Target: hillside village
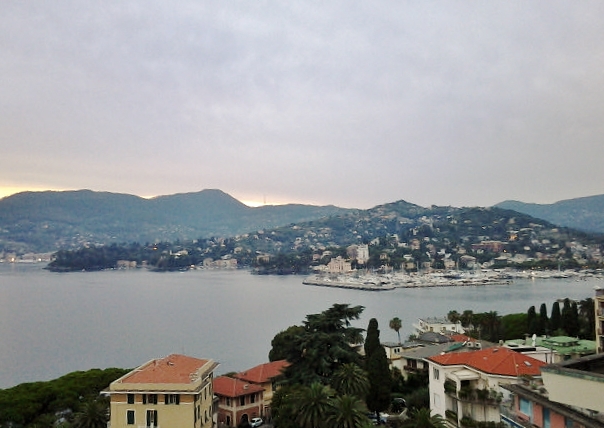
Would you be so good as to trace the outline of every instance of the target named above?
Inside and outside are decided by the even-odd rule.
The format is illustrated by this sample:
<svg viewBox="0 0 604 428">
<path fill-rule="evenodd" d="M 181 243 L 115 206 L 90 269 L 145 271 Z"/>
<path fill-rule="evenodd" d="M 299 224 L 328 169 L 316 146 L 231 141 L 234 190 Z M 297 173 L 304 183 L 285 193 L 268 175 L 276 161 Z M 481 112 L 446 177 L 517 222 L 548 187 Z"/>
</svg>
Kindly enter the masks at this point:
<svg viewBox="0 0 604 428">
<path fill-rule="evenodd" d="M 366 427 L 365 421 L 393 427 L 414 426 L 421 408 L 428 407 L 435 427 L 483 428 L 498 427 L 526 428 L 604 427 L 604 332 L 604 290 L 597 288 L 593 300 L 596 340 L 583 340 L 567 336 L 529 336 L 495 343 L 473 337 L 475 326 L 463 324 L 460 318 L 423 318 L 414 323 L 414 333 L 408 341 L 380 342 L 378 354 L 370 349 L 371 320 L 364 345 L 348 344 L 351 355 L 356 355 L 364 376 L 372 376 L 369 360 L 381 353 L 390 373 L 388 402 L 375 413 L 369 401 L 353 427 Z M 137 426 L 158 427 L 224 428 L 237 426 L 298 427 L 304 425 L 297 419 L 284 423 L 283 412 L 303 412 L 302 408 L 286 410 L 284 406 L 292 387 L 300 388 L 295 379 L 299 370 L 313 372 L 317 369 L 295 357 L 290 359 L 277 358 L 239 372 L 215 376 L 218 365 L 214 356 L 196 357 L 179 354 L 173 354 L 145 362 L 115 379 L 100 394 L 109 400 L 108 426 L 113 428 Z M 357 316 L 363 307 L 351 308 L 347 305 L 336 305 L 321 314 L 309 315 L 303 326 L 293 326 L 275 336 L 270 357 L 290 352 L 314 335 L 320 335 L 314 345 L 323 350 L 311 358 L 326 358 L 334 368 L 344 366 L 320 342 L 342 340 L 360 329 L 347 326 L 346 319 Z M 73 414 L 68 408 L 57 411 L 54 417 L 56 426 L 81 426 L 91 408 L 89 403 L 84 411 Z M 5 418 L 17 413 L 2 410 L 9 404 L 0 389 L 0 426 L 20 426 Z M 324 323 L 333 312 L 356 311 L 334 324 L 337 328 Z M 336 371 L 324 379 L 329 382 L 340 374 Z M 393 393 L 402 387 L 410 393 L 404 395 Z M 290 344 L 280 340 L 288 337 L 294 341 Z M 390 328 L 397 329 L 401 326 L 391 322 Z M 303 396 L 295 395 L 296 400 L 304 400 Z"/>
<path fill-rule="evenodd" d="M 604 315 L 604 291 L 598 289 L 594 298 L 598 341 L 579 340 L 569 337 L 527 337 L 495 344 L 468 336 L 459 320 L 429 318 L 417 320 L 413 341 L 382 344 L 390 371 L 406 381 L 423 379 L 428 389 L 428 401 L 431 414 L 441 419 L 445 427 L 516 427 L 559 428 L 572 426 L 604 428 L 604 403 L 601 399 L 604 389 Z M 180 355 L 171 355 L 164 358 L 150 361 L 112 383 L 106 392 L 111 398 L 111 427 L 126 427 L 146 421 L 180 421 L 178 426 L 205 427 L 245 426 L 244 421 L 252 422 L 251 426 L 272 422 L 274 408 L 284 371 L 292 364 L 285 360 L 271 361 L 238 373 L 213 378 L 212 372 L 217 366 L 211 359 L 197 359 Z M 373 421 L 375 425 L 399 426 L 412 421 L 416 410 L 413 403 L 395 398 Z M 178 392 L 191 391 L 193 397 L 179 396 Z M 191 406 L 181 407 L 168 405 L 190 402 Z M 158 404 L 157 396 L 164 397 L 165 405 Z M 148 407 L 151 402 L 155 405 L 150 417 Z M 360 354 L 365 356 L 364 347 L 357 347 Z"/>
<path fill-rule="evenodd" d="M 428 273 L 433 271 L 511 268 L 524 269 L 595 269 L 603 267 L 602 236 L 557 227 L 545 221 L 512 211 L 495 208 L 466 208 L 440 207 L 424 208 L 401 201 L 367 210 L 271 229 L 261 230 L 232 237 L 211 237 L 188 241 L 100 246 L 90 245 L 74 251 L 63 250 L 54 254 L 50 267 L 59 270 L 87 270 L 117 268 L 119 260 L 134 262 L 124 266 L 145 266 L 160 270 L 179 270 L 193 268 L 229 268 L 242 267 L 253 268 L 256 273 L 305 274 L 323 270 L 338 273 L 343 271 L 368 269 L 374 272 L 386 273 L 393 270 Z"/>
</svg>

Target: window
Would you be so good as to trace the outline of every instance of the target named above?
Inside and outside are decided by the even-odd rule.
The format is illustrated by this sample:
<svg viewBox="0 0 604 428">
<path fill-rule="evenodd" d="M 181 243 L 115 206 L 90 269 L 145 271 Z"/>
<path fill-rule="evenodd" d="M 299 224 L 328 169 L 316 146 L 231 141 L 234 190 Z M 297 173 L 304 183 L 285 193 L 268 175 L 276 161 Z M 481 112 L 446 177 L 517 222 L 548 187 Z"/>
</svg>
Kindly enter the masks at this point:
<svg viewBox="0 0 604 428">
<path fill-rule="evenodd" d="M 165 394 L 164 397 L 164 402 L 166 405 L 170 404 L 174 404 L 179 405 L 180 403 L 180 395 L 178 394 Z"/>
<path fill-rule="evenodd" d="M 548 408 L 542 408 L 543 424 L 543 428 L 551 428 L 550 417 L 550 409 Z"/>
<path fill-rule="evenodd" d="M 245 396 L 241 396 L 240 399 L 240 405 L 243 406 L 245 405 Z"/>
<path fill-rule="evenodd" d="M 255 403 L 256 399 L 256 394 L 252 394 L 250 397 L 250 403 Z"/>
<path fill-rule="evenodd" d="M 135 398 L 134 394 L 127 394 L 127 403 L 130 404 L 134 404 L 135 400 Z"/>
<path fill-rule="evenodd" d="M 134 425 L 135 423 L 135 411 L 133 410 L 127 410 L 127 424 L 130 425 Z"/>
<path fill-rule="evenodd" d="M 147 410 L 146 415 L 146 427 L 150 427 L 150 428 L 154 427 L 158 427 L 158 423 L 157 410 Z"/>
<path fill-rule="evenodd" d="M 528 400 L 524 398 L 520 398 L 519 401 L 519 410 L 524 414 L 532 418 L 532 403 Z"/>
<path fill-rule="evenodd" d="M 433 368 L 433 377 L 435 380 L 439 380 L 439 370 L 437 368 Z"/>
<path fill-rule="evenodd" d="M 231 400 L 228 396 L 226 399 L 226 404 L 227 406 L 231 406 Z"/>
<path fill-rule="evenodd" d="M 143 394 L 142 396 L 143 400 L 143 404 L 157 404 L 157 394 Z"/>
</svg>

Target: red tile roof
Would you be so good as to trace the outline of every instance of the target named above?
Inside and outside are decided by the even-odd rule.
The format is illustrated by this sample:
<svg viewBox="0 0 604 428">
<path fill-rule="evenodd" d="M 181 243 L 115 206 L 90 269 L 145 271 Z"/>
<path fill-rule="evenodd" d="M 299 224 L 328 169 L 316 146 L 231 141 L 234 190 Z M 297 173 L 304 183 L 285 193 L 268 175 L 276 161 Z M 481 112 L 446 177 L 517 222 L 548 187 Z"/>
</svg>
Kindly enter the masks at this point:
<svg viewBox="0 0 604 428">
<path fill-rule="evenodd" d="M 455 334 L 450 336 L 453 341 L 456 342 L 467 342 L 472 341 L 476 342 L 477 340 L 466 335 L 462 334 Z"/>
<path fill-rule="evenodd" d="M 232 378 L 225 376 L 221 376 L 213 379 L 213 389 L 215 394 L 232 398 L 262 391 L 264 390 L 261 386 L 252 384 L 241 380 Z"/>
<path fill-rule="evenodd" d="M 540 376 L 540 367 L 547 365 L 544 362 L 514 351 L 504 347 L 494 347 L 478 351 L 459 353 L 451 353 L 430 357 L 428 359 L 438 364 L 447 366 L 456 365 L 464 365 L 489 374 L 508 376 L 518 376 L 523 375 Z"/>
<path fill-rule="evenodd" d="M 135 383 L 188 384 L 193 382 L 192 376 L 202 367 L 207 364 L 211 360 L 195 358 L 177 354 L 173 354 L 160 359 L 155 359 L 139 367 L 128 374 L 121 379 L 121 383 Z"/>
<path fill-rule="evenodd" d="M 278 361 L 270 362 L 256 366 L 250 369 L 236 374 L 235 377 L 248 382 L 259 384 L 269 382 L 274 378 L 281 375 L 283 369 L 290 364 L 285 360 L 280 360 Z"/>
</svg>

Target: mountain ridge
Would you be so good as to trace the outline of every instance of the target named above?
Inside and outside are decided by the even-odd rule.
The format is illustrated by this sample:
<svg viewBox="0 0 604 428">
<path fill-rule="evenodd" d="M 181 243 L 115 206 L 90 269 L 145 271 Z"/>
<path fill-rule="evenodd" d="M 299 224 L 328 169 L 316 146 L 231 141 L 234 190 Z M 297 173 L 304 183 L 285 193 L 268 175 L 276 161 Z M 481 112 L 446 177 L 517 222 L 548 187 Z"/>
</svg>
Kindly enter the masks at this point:
<svg viewBox="0 0 604 428">
<path fill-rule="evenodd" d="M 150 242 L 171 241 L 211 236 L 231 236 L 257 229 L 275 227 L 286 224 L 309 220 L 342 212 L 347 209 L 332 206 L 318 206 L 297 204 L 259 207 L 249 207 L 221 190 L 215 189 L 206 189 L 196 192 L 159 196 L 147 199 L 134 195 L 106 192 L 100 192 L 85 189 L 70 191 L 23 192 L 0 199 L 0 250 L 22 252 L 32 251 L 39 252 L 115 242 Z"/>
<path fill-rule="evenodd" d="M 514 200 L 507 200 L 494 205 L 495 207 L 509 209 L 543 219 L 560 226 L 569 227 L 587 232 L 600 233 L 604 233 L 604 195 L 595 195 L 563 200 L 550 204 L 527 203 Z"/>
</svg>

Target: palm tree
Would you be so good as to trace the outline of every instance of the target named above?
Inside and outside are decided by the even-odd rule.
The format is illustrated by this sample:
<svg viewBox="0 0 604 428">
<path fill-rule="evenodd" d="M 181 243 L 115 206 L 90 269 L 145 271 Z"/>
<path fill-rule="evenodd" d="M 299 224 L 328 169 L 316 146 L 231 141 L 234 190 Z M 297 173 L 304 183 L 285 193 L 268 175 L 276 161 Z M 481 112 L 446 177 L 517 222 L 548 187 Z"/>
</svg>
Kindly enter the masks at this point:
<svg viewBox="0 0 604 428">
<path fill-rule="evenodd" d="M 321 428 L 326 427 L 325 422 L 326 418 L 332 407 L 331 399 L 334 395 L 334 390 L 330 387 L 317 382 L 307 386 L 302 387 L 298 393 L 296 399 L 296 422 L 303 428 Z"/>
<path fill-rule="evenodd" d="M 73 428 L 106 428 L 108 420 L 108 406 L 105 400 L 99 400 L 101 399 L 87 402 L 83 404 L 80 412 L 76 413 L 73 425 Z"/>
<path fill-rule="evenodd" d="M 371 423 L 366 415 L 366 409 L 363 401 L 356 396 L 346 395 L 342 395 L 333 399 L 332 406 L 327 416 L 326 420 L 328 428 L 363 428 L 370 427 Z"/>
<path fill-rule="evenodd" d="M 331 379 L 331 385 L 340 395 L 352 395 L 362 399 L 365 398 L 369 390 L 370 383 L 366 372 L 357 365 L 353 363 L 348 363 L 341 366 L 334 374 Z"/>
<path fill-rule="evenodd" d="M 401 343 L 400 334 L 400 330 L 402 326 L 402 321 L 397 317 L 395 317 L 389 321 L 389 327 L 394 330 L 395 330 L 398 336 L 398 341 L 399 345 Z"/>
<path fill-rule="evenodd" d="M 446 428 L 446 423 L 442 416 L 438 414 L 432 415 L 429 408 L 421 408 L 412 412 L 409 419 L 406 420 L 403 424 L 404 427 L 413 428 Z"/>
</svg>

